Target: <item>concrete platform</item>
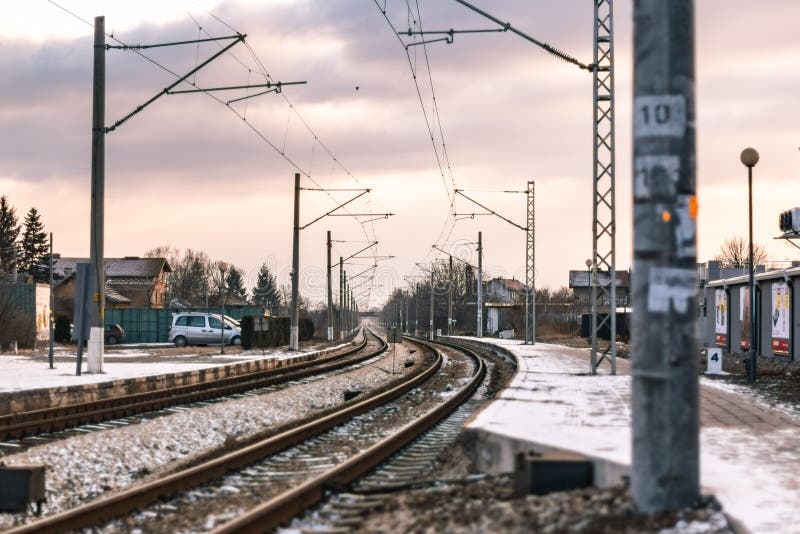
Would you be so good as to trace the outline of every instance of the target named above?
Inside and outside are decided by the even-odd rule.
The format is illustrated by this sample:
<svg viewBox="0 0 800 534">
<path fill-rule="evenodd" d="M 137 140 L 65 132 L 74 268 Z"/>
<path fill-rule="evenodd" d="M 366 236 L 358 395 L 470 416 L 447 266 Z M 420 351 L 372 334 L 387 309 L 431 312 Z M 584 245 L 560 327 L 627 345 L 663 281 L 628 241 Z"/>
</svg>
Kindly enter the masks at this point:
<svg viewBox="0 0 800 534">
<path fill-rule="evenodd" d="M 61 347 L 55 353 L 54 369 L 50 369 L 47 354 L 11 355 L 0 355 L 0 415 L 33 410 L 57 405 L 61 406 L 116 396 L 157 390 L 286 366 L 324 356 L 352 344 L 345 342 L 319 349 L 290 352 L 284 348 L 265 351 L 258 350 L 242 351 L 224 355 L 188 352 L 159 357 L 152 347 L 131 349 L 119 349 L 105 353 L 104 373 L 92 374 L 86 372 L 86 361 L 84 357 L 81 376 L 76 376 L 76 357 L 73 351 Z"/>
<path fill-rule="evenodd" d="M 589 456 L 595 467 L 596 484 L 600 486 L 617 484 L 629 471 L 631 452 L 631 381 L 628 361 L 617 359 L 618 376 L 610 376 L 606 367 L 603 375 L 589 376 L 589 350 L 548 344 L 524 345 L 517 341 L 482 338 L 481 342 L 514 357 L 518 363 L 518 371 L 510 386 L 469 424 L 467 431 L 475 451 L 473 459 L 478 467 L 489 472 L 512 471 L 514 455 L 519 452 L 571 452 Z M 800 419 L 791 407 L 772 407 L 750 390 L 701 378 L 701 479 L 704 493 L 713 493 L 723 505 L 726 513 L 741 532 L 797 532 L 800 516 Z M 477 338 L 460 338 L 474 343 Z"/>
</svg>

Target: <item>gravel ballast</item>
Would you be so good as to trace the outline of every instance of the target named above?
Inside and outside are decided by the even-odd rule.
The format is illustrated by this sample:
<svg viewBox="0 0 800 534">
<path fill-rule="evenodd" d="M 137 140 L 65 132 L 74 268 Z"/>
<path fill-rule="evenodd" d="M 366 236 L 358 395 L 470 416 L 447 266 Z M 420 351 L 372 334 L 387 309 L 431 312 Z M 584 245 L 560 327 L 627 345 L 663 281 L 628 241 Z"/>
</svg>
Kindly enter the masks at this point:
<svg viewBox="0 0 800 534">
<path fill-rule="evenodd" d="M 392 358 L 384 354 L 378 361 L 348 372 L 340 372 L 326 379 L 293 386 L 263 395 L 246 397 L 178 412 L 172 415 L 125 427 L 78 436 L 32 448 L 20 454 L 5 456 L 4 461 L 9 464 L 41 463 L 47 465 L 47 500 L 43 510 L 44 515 L 54 514 L 92 500 L 107 492 L 121 489 L 146 477 L 171 471 L 203 455 L 257 435 L 270 428 L 309 416 L 313 413 L 342 404 L 345 391 L 361 390 L 365 392 L 384 386 L 392 376 Z M 410 355 L 406 346 L 397 345 L 397 361 L 413 358 L 418 364 L 408 368 L 395 367 L 400 374 L 412 373 L 419 365 L 423 350 Z M 0 514 L 0 528 L 31 520 L 29 516 Z"/>
</svg>

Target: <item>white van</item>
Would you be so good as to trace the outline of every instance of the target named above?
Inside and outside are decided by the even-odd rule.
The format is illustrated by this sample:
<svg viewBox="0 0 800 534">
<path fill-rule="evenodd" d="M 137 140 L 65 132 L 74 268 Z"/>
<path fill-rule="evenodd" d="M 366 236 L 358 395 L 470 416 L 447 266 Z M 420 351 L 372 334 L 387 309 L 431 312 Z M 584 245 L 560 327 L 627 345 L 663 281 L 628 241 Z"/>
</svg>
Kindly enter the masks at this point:
<svg viewBox="0 0 800 534">
<path fill-rule="evenodd" d="M 222 317 L 218 314 L 191 312 L 182 312 L 172 314 L 172 324 L 169 334 L 169 340 L 179 347 L 190 345 L 212 345 L 219 344 L 222 338 L 225 344 L 232 345 L 241 345 L 241 330 L 238 322 L 227 316 Z M 224 322 L 224 334 L 222 328 Z"/>
</svg>

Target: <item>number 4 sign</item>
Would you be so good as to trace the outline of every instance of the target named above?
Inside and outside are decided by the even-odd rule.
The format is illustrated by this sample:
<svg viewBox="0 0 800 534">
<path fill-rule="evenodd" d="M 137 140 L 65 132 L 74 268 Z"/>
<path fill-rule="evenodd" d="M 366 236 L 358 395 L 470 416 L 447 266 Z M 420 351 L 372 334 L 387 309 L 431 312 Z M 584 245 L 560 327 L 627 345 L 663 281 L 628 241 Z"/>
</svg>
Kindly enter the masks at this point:
<svg viewBox="0 0 800 534">
<path fill-rule="evenodd" d="M 723 374 L 722 365 L 722 349 L 718 348 L 707 348 L 707 369 L 705 374 L 716 375 Z"/>
</svg>

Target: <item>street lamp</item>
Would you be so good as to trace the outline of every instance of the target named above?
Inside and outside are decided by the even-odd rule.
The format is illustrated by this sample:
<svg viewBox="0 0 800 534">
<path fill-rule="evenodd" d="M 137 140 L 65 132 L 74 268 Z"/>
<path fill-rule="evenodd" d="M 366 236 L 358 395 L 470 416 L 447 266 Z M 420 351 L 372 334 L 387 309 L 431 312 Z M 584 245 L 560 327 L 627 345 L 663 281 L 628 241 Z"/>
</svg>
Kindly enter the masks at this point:
<svg viewBox="0 0 800 534">
<path fill-rule="evenodd" d="M 228 264 L 223 261 L 219 261 L 217 265 L 220 275 L 220 288 L 221 310 L 220 318 L 221 324 L 221 334 L 220 338 L 221 346 L 220 354 L 225 355 L 224 346 L 224 336 L 225 324 L 224 320 L 225 314 L 224 315 L 225 283 L 225 273 L 228 269 Z"/>
<path fill-rule="evenodd" d="M 756 330 L 756 312 L 754 274 L 753 229 L 752 188 L 752 173 L 753 167 L 759 162 L 759 154 L 754 148 L 746 148 L 741 153 L 740 160 L 748 169 L 749 238 L 749 283 L 750 305 L 750 330 L 749 351 L 748 382 L 753 383 L 756 379 L 756 352 L 755 348 Z"/>
<path fill-rule="evenodd" d="M 591 274 L 591 268 L 594 262 L 590 259 L 586 259 L 585 264 L 587 268 L 587 301 L 591 301 L 591 281 L 592 283 Z M 590 338 L 593 334 L 592 328 L 590 324 Z M 583 317 L 581 323 L 583 324 Z M 591 312 L 591 309 L 588 310 Z"/>
</svg>

